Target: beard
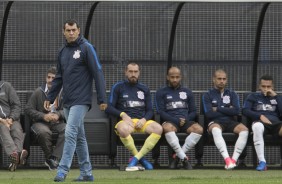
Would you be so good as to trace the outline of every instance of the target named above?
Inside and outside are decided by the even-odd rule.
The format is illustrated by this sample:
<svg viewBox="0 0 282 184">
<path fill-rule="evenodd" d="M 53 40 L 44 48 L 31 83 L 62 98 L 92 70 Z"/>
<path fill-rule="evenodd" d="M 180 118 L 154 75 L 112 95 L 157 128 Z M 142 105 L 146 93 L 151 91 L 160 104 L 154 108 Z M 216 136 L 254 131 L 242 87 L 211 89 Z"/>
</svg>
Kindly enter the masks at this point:
<svg viewBox="0 0 282 184">
<path fill-rule="evenodd" d="M 136 84 L 138 80 L 137 78 L 133 77 L 129 78 L 128 79 L 129 83 L 132 84 Z"/>
<path fill-rule="evenodd" d="M 176 82 L 170 82 L 169 85 L 174 88 L 175 88 L 179 87 L 180 83 Z"/>
</svg>

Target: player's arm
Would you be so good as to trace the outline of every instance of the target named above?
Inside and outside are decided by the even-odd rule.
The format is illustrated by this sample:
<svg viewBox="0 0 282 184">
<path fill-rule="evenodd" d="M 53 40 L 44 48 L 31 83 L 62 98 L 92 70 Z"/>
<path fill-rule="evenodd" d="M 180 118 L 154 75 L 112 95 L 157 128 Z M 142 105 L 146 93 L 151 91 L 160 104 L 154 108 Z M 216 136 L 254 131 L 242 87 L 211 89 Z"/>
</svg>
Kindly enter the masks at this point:
<svg viewBox="0 0 282 184">
<path fill-rule="evenodd" d="M 217 111 L 229 116 L 235 116 L 239 115 L 240 111 L 240 105 L 239 98 L 237 94 L 233 92 L 231 96 L 231 106 L 229 107 L 219 107 L 218 106 Z"/>
<path fill-rule="evenodd" d="M 164 121 L 169 121 L 175 123 L 175 124 L 180 123 L 180 119 L 178 118 L 176 118 L 172 116 L 166 112 L 165 104 L 165 100 L 164 100 L 162 91 L 161 89 L 156 92 L 156 107 L 157 111 L 160 115 L 161 119 Z"/>
<path fill-rule="evenodd" d="M 209 93 L 205 93 L 207 94 L 204 94 L 202 98 L 203 108 L 205 115 L 208 119 L 212 120 L 217 118 L 220 117 L 224 116 L 225 115 L 215 110 L 214 109 L 218 107 L 218 106 L 214 108 L 213 109 L 212 103 L 212 99 L 211 101 Z"/>
<path fill-rule="evenodd" d="M 261 113 L 253 110 L 252 109 L 255 104 L 256 99 L 255 98 L 255 94 L 249 94 L 244 102 L 242 110 L 242 114 L 250 118 L 254 121 L 256 121 L 260 120 Z"/>
<path fill-rule="evenodd" d="M 116 108 L 118 100 L 119 92 L 119 85 L 115 84 L 112 88 L 110 94 L 108 102 L 108 105 L 105 111 L 107 113 L 114 116 L 119 117 L 121 116 L 122 111 Z"/>
<path fill-rule="evenodd" d="M 151 97 L 149 89 L 148 91 L 144 92 L 145 94 L 145 109 L 146 111 L 144 116 L 145 120 L 149 120 L 152 119 L 153 115 L 153 111 Z"/>
<path fill-rule="evenodd" d="M 187 100 L 188 98 L 188 107 L 189 111 L 188 113 L 189 121 L 194 121 L 196 117 L 197 111 L 195 103 L 194 96 L 192 93 L 192 92 L 187 93 L 189 94 Z"/>
<path fill-rule="evenodd" d="M 98 56 L 94 47 L 94 46 L 87 42 L 85 48 L 87 53 L 86 54 L 86 62 L 91 73 L 95 81 L 95 85 L 97 92 L 97 101 L 99 105 L 102 104 L 104 105 L 100 106 L 101 110 L 105 110 L 106 106 L 105 107 L 106 100 L 106 96 L 105 81 L 101 63 L 100 62 Z"/>
</svg>

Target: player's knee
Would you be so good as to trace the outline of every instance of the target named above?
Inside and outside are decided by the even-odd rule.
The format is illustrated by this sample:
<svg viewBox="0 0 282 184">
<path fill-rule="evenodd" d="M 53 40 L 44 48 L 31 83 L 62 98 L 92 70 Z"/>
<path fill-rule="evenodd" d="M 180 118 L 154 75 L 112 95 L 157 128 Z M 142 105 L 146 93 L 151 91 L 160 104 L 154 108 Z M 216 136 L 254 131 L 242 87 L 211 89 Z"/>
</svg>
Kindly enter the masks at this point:
<svg viewBox="0 0 282 184">
<path fill-rule="evenodd" d="M 159 124 L 155 122 L 153 123 L 152 123 L 150 127 L 151 127 L 152 131 L 152 133 L 157 133 L 155 134 L 161 135 L 163 132 L 163 127 Z"/>
<path fill-rule="evenodd" d="M 252 129 L 254 133 L 256 133 L 263 132 L 264 131 L 264 127 L 262 123 L 255 123 L 252 125 Z"/>
<path fill-rule="evenodd" d="M 130 132 L 131 128 L 124 126 L 126 124 L 119 124 L 116 129 L 117 134 L 122 137 L 127 137 L 131 132 L 131 130 Z"/>
<path fill-rule="evenodd" d="M 173 132 L 171 131 L 177 132 L 177 129 L 169 123 L 166 123 L 162 125 L 163 131 L 164 133 Z"/>
<path fill-rule="evenodd" d="M 203 134 L 203 130 L 202 126 L 201 126 L 198 124 L 194 124 L 192 127 L 192 131 L 190 132 L 196 133 L 202 135 Z"/>
</svg>

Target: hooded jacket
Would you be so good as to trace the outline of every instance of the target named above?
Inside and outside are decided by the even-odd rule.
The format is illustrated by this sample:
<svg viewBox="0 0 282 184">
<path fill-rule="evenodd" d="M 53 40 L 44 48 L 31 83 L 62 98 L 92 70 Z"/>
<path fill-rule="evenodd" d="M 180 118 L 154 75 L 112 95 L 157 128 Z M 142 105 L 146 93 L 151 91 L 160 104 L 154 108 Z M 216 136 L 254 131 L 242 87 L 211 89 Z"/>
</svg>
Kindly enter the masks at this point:
<svg viewBox="0 0 282 184">
<path fill-rule="evenodd" d="M 33 93 L 28 102 L 26 106 L 25 111 L 30 117 L 32 119 L 32 123 L 39 122 L 44 122 L 44 115 L 48 113 L 48 111 L 46 111 L 43 104 L 46 99 L 47 95 L 45 92 L 45 89 L 46 83 L 36 89 Z M 55 112 L 59 117 L 59 122 L 64 122 L 64 116 L 63 111 L 61 107 L 61 103 L 59 103 L 59 107 L 58 107 L 56 112 Z"/>
<path fill-rule="evenodd" d="M 60 90 L 63 86 L 64 92 L 64 97 L 63 101 L 64 107 L 68 108 L 75 105 L 87 105 L 91 107 L 92 96 L 93 90 L 93 77 L 95 80 L 95 85 L 97 93 L 97 100 L 98 104 L 106 103 L 105 81 L 101 65 L 98 59 L 94 46 L 89 43 L 86 39 L 81 36 L 79 36 L 75 42 L 71 43 L 66 43 L 60 50 L 58 55 L 57 72 L 55 79 L 52 82 L 52 87 L 49 92 L 47 98 L 50 102 L 54 101 Z"/>
<path fill-rule="evenodd" d="M 15 90 L 9 82 L 0 81 L 0 117 L 3 118 L 10 118 L 14 120 L 18 120 L 20 119 L 21 105 L 19 98 Z"/>
</svg>

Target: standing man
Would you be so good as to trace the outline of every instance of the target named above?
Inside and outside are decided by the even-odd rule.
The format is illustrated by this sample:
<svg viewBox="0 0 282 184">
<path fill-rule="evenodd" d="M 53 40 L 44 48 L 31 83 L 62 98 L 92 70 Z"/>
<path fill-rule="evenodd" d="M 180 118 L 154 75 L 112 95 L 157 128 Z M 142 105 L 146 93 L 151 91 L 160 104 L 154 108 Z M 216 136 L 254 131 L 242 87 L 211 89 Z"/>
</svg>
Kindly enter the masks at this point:
<svg viewBox="0 0 282 184">
<path fill-rule="evenodd" d="M 102 68 L 95 50 L 94 46 L 90 44 L 87 40 L 80 35 L 80 28 L 78 24 L 75 20 L 67 20 L 64 24 L 63 29 L 63 33 L 66 39 L 66 43 L 61 49 L 58 56 L 57 73 L 55 78 L 52 83 L 52 87 L 44 104 L 45 109 L 50 109 L 50 102 L 54 101 L 63 86 L 64 92 L 63 100 L 64 108 L 64 113 L 67 123 L 65 131 L 65 140 L 62 157 L 58 166 L 57 175 L 53 180 L 57 182 L 63 182 L 65 179 L 70 168 L 75 150 L 77 154 L 80 170 L 80 175 L 75 181 L 94 181 L 87 143 L 85 135 L 84 124 L 84 118 L 86 113 L 91 107 L 93 88 L 92 84 L 94 77 L 97 93 L 97 101 L 101 110 L 105 110 L 106 106 L 106 101 L 105 82 Z"/>
<path fill-rule="evenodd" d="M 129 63 L 126 67 L 125 72 L 126 80 L 118 82 L 114 84 L 111 90 L 109 103 L 106 112 L 120 118 L 121 119 L 115 126 L 117 134 L 124 145 L 133 155 L 132 159 L 128 165 L 129 170 L 133 169 L 139 162 L 143 165 L 146 170 L 152 170 L 153 168 L 152 164 L 143 158 L 148 152 L 152 150 L 157 143 L 161 137 L 162 132 L 162 128 L 160 124 L 150 119 L 153 117 L 153 112 L 150 91 L 148 87 L 138 82 L 140 71 L 139 65 L 135 63 Z M 140 132 L 150 134 L 140 151 L 138 152 L 135 146 L 134 141 L 131 135 L 134 132 Z"/>
<path fill-rule="evenodd" d="M 31 129 L 35 134 L 42 149 L 44 153 L 46 161 L 45 160 L 45 165 L 51 170 L 57 169 L 59 159 L 61 158 L 64 144 L 65 127 L 66 125 L 61 103 L 61 99 L 60 97 L 55 100 L 54 106 L 55 106 L 53 110 L 49 111 L 45 110 L 44 106 L 44 102 L 46 99 L 48 92 L 51 88 L 53 79 L 55 78 L 56 70 L 55 66 L 48 69 L 46 76 L 46 83 L 36 89 L 33 93 L 29 100 L 25 109 L 26 114 L 29 116 L 32 121 Z M 52 136 L 52 132 L 58 132 L 58 138 L 54 149 L 53 151 Z"/>
<path fill-rule="evenodd" d="M 227 81 L 227 75 L 225 71 L 221 69 L 219 69 L 214 72 L 213 79 L 214 88 L 210 89 L 203 97 L 203 105 L 205 116 L 208 120 L 208 130 L 213 136 L 214 142 L 219 151 L 224 159 L 225 163 L 225 169 L 233 169 L 236 165 L 238 158 L 244 149 L 246 145 L 248 137 L 248 128 L 243 124 L 237 121 L 233 118 L 239 115 L 240 108 L 238 95 L 233 91 L 225 88 Z M 235 146 L 232 158 L 230 158 L 225 141 L 222 136 L 222 131 L 227 132 L 233 132 L 239 135 L 237 140 Z"/>
<path fill-rule="evenodd" d="M 26 158 L 28 156 L 28 152 L 23 148 L 24 136 L 22 128 L 20 121 L 20 117 L 21 107 L 20 100 L 15 90 L 9 82 L 0 81 L 0 134 L 1 140 L 0 138 L 1 145 L 7 155 L 10 159 L 9 170 L 14 172 L 19 164 L 25 164 Z"/>
<path fill-rule="evenodd" d="M 257 93 L 253 93 L 248 96 L 244 103 L 243 114 L 250 118 L 251 118 L 252 122 L 253 138 L 255 148 L 259 162 L 258 166 L 255 169 L 259 171 L 263 171 L 267 170 L 267 166 L 264 153 L 264 134 L 269 133 L 275 136 L 282 136 L 282 122 L 280 118 L 282 115 L 282 100 L 281 96 L 278 96 L 274 89 L 273 80 L 272 76 L 265 75 L 260 78 L 259 88 L 261 92 Z"/>
<path fill-rule="evenodd" d="M 164 87 L 159 89 L 156 93 L 156 102 L 158 112 L 162 120 L 164 121 L 162 125 L 165 135 L 166 140 L 175 152 L 178 158 L 173 158 L 173 162 L 171 163 L 170 168 L 176 169 L 180 158 L 181 163 L 185 169 L 192 169 L 192 167 L 188 160 L 186 153 L 197 144 L 201 137 L 203 132 L 203 128 L 199 123 L 195 122 L 196 112 L 196 108 L 192 91 L 186 88 L 182 87 L 180 83 L 182 78 L 180 69 L 176 67 L 171 67 L 168 72 L 167 77 L 168 85 Z M 176 132 L 184 132 L 190 135 L 185 139 L 185 142 L 183 146 L 180 146 L 178 137 L 176 136 Z"/>
</svg>

